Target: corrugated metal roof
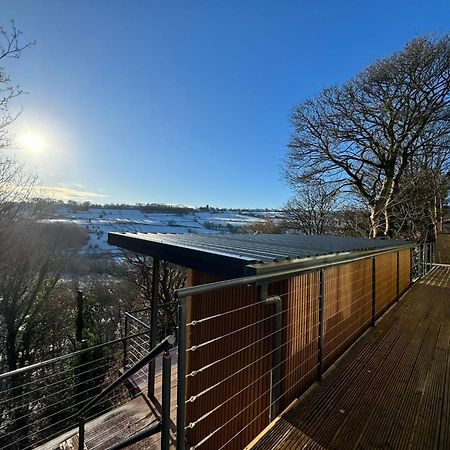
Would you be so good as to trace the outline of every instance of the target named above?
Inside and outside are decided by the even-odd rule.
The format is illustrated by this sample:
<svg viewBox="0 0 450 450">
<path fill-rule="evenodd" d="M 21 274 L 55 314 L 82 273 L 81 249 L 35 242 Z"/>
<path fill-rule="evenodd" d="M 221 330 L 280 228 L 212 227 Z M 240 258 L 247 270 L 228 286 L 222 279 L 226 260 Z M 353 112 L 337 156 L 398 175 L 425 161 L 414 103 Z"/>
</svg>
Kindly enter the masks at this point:
<svg viewBox="0 0 450 450">
<path fill-rule="evenodd" d="M 381 240 L 336 236 L 326 236 L 286 234 L 262 235 L 224 234 L 214 235 L 186 233 L 182 234 L 139 233 L 109 233 L 108 242 L 114 245 L 195 269 L 226 276 L 241 276 L 249 273 L 249 267 L 267 264 L 298 261 L 317 256 L 385 249 L 409 245 L 408 241 Z"/>
</svg>

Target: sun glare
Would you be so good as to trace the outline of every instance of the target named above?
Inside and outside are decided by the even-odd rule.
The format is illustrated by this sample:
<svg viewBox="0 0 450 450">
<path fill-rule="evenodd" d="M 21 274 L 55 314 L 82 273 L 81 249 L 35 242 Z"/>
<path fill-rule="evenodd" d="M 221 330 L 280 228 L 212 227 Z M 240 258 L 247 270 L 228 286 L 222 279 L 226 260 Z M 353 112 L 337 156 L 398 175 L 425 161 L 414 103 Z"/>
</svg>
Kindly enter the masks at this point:
<svg viewBox="0 0 450 450">
<path fill-rule="evenodd" d="M 38 153 L 44 148 L 46 143 L 42 137 L 37 134 L 33 133 L 26 133 L 19 137 L 18 141 L 24 149 L 34 153 Z"/>
</svg>

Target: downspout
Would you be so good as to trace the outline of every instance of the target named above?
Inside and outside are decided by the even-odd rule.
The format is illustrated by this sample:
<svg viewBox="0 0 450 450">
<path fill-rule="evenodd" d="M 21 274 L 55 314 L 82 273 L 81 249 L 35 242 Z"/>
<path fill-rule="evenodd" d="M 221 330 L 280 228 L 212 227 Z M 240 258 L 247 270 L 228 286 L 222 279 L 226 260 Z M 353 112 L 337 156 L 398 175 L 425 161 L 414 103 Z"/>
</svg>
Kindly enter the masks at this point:
<svg viewBox="0 0 450 450">
<path fill-rule="evenodd" d="M 267 291 L 267 285 L 258 286 L 257 297 L 258 301 L 266 305 L 274 305 L 274 313 L 272 317 L 272 358 L 271 381 L 269 420 L 272 421 L 279 415 L 279 401 L 281 397 L 281 385 L 282 339 L 282 317 L 283 307 L 281 297 L 277 296 L 268 296 Z"/>
</svg>

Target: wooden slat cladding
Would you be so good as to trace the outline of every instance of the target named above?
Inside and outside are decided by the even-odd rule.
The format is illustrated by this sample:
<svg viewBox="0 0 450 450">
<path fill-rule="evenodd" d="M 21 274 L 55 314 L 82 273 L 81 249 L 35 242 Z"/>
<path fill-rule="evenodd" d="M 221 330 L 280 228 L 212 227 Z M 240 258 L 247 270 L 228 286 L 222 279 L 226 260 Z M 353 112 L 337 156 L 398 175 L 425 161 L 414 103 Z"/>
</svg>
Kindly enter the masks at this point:
<svg viewBox="0 0 450 450">
<path fill-rule="evenodd" d="M 372 290 L 372 258 L 366 259 L 336 266 L 324 270 L 324 306 L 324 368 L 329 367 L 355 340 L 369 325 L 371 320 Z"/>
<path fill-rule="evenodd" d="M 399 252 L 399 291 L 400 295 L 407 290 L 410 285 L 411 275 L 411 250 L 407 249 L 408 250 L 403 250 Z"/>
<path fill-rule="evenodd" d="M 392 252 L 377 256 L 375 259 L 376 269 L 376 310 L 377 318 L 381 316 L 383 312 L 393 304 L 397 297 L 397 252 Z"/>
<path fill-rule="evenodd" d="M 274 311 L 274 305 L 256 305 L 256 288 L 243 286 L 196 296 L 188 301 L 188 322 L 218 315 L 220 316 L 199 324 L 187 327 L 187 348 L 204 343 L 222 336 L 227 336 L 194 351 L 188 352 L 187 363 L 187 374 L 200 369 L 216 361 L 224 360 L 187 379 L 187 398 L 197 395 L 206 390 L 213 387 L 193 402 L 188 402 L 186 410 L 186 424 L 193 423 L 206 414 L 210 413 L 191 429 L 187 429 L 186 435 L 189 446 L 195 445 L 211 433 L 220 428 L 204 445 L 204 448 L 219 449 L 223 444 L 226 449 L 241 449 L 258 434 L 269 422 L 271 353 L 271 317 Z M 192 286 L 217 281 L 216 277 L 191 270 L 190 279 Z"/>
<path fill-rule="evenodd" d="M 319 273 L 315 272 L 290 279 L 288 287 L 288 295 L 283 297 L 283 319 L 282 384 L 282 391 L 281 408 L 283 409 L 306 390 L 317 378 L 318 344 L 318 312 L 320 285 Z"/>
<path fill-rule="evenodd" d="M 274 304 L 257 304 L 256 287 L 241 286 L 204 294 L 188 299 L 187 356 L 187 374 L 198 371 L 194 376 L 187 375 L 186 398 L 195 400 L 186 402 L 186 435 L 189 447 L 202 442 L 201 447 L 207 449 L 239 449 L 244 447 L 268 425 L 271 399 L 271 387 L 273 320 L 275 309 Z M 323 369 L 330 367 L 371 324 L 373 293 L 373 261 L 375 261 L 376 313 L 378 318 L 397 298 L 397 251 L 335 266 L 323 270 L 324 322 L 323 351 Z M 284 408 L 301 395 L 318 377 L 320 273 L 316 271 L 270 285 L 268 295 L 279 295 L 283 304 L 280 409 Z M 401 250 L 398 257 L 399 271 L 398 288 L 400 293 L 410 285 L 410 250 Z M 189 285 L 198 285 L 219 281 L 217 277 L 196 271 L 189 270 Z"/>
</svg>

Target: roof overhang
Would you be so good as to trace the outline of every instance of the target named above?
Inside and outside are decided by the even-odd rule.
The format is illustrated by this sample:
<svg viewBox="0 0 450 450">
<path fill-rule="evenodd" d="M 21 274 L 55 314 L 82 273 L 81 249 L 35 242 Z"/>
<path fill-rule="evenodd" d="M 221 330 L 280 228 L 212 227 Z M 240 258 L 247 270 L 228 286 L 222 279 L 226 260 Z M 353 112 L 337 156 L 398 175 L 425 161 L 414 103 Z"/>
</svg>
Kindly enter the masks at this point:
<svg viewBox="0 0 450 450">
<path fill-rule="evenodd" d="M 412 243 L 397 241 L 392 241 L 392 246 L 362 250 L 355 250 L 332 253 L 322 255 L 278 260 L 264 261 L 242 254 L 228 252 L 223 249 L 198 247 L 194 245 L 175 241 L 167 242 L 166 235 L 135 233 L 123 233 L 109 232 L 108 237 L 108 243 L 121 248 L 203 272 L 219 276 L 223 279 L 236 278 L 261 274 L 282 273 L 289 271 L 295 271 L 314 270 L 321 267 L 366 258 L 372 255 L 376 255 L 414 247 Z"/>
<path fill-rule="evenodd" d="M 235 278 L 247 275 L 246 268 L 249 264 L 258 262 L 254 259 L 243 256 L 238 256 L 224 252 L 210 251 L 182 245 L 161 243 L 154 240 L 146 239 L 142 234 L 109 232 L 108 235 L 108 244 L 175 264 L 203 272 L 220 276 L 226 278 Z"/>
</svg>

